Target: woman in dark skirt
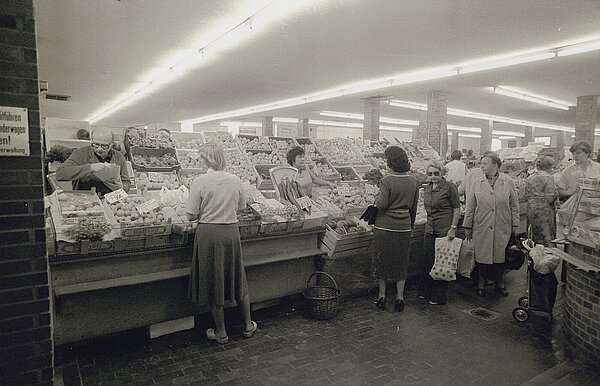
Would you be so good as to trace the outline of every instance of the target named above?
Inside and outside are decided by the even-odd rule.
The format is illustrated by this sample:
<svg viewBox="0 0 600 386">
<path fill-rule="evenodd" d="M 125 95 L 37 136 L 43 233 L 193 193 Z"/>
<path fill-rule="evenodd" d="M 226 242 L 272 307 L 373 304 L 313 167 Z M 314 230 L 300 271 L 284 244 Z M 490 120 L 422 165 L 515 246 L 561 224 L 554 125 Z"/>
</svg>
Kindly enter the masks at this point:
<svg viewBox="0 0 600 386">
<path fill-rule="evenodd" d="M 393 280 L 396 284 L 396 295 L 395 310 L 401 312 L 404 308 L 404 289 L 410 253 L 411 232 L 416 218 L 419 184 L 415 178 L 406 173 L 411 169 L 406 152 L 402 148 L 395 146 L 389 146 L 384 153 L 387 164 L 388 173 L 382 180 L 380 186 L 380 192 L 375 204 L 379 211 L 373 230 L 374 234 L 372 248 L 372 275 L 378 279 L 379 295 L 376 305 L 381 310 L 385 309 L 387 281 Z"/>
<path fill-rule="evenodd" d="M 250 338 L 257 329 L 257 325 L 251 318 L 249 292 L 242 257 L 241 243 L 237 220 L 237 211 L 246 208 L 243 185 L 238 177 L 223 171 L 226 165 L 223 151 L 217 144 L 207 144 L 200 147 L 199 158 L 202 168 L 208 172 L 199 176 L 192 182 L 187 207 L 187 216 L 190 221 L 198 220 L 192 262 L 189 290 L 190 299 L 201 306 L 210 306 L 216 328 L 206 330 L 206 337 L 223 345 L 229 341 L 224 320 L 224 305 L 226 301 L 237 301 L 245 323 L 243 337 Z"/>
</svg>

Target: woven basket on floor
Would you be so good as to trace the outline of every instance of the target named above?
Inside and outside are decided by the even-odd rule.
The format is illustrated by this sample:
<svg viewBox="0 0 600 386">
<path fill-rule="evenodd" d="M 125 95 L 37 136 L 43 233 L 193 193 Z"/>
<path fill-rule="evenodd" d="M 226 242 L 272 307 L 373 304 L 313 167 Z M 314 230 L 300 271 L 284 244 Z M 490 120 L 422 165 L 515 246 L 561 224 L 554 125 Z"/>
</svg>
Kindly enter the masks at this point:
<svg viewBox="0 0 600 386">
<path fill-rule="evenodd" d="M 302 292 L 307 301 L 309 315 L 313 318 L 321 320 L 330 319 L 336 316 L 338 311 L 338 307 L 340 292 L 334 279 L 329 274 L 318 271 L 311 274 L 307 282 L 307 288 Z M 320 276 L 327 277 L 333 284 L 333 286 L 326 286 L 321 283 Z M 317 280 L 316 285 L 310 286 L 311 279 L 316 276 Z"/>
</svg>

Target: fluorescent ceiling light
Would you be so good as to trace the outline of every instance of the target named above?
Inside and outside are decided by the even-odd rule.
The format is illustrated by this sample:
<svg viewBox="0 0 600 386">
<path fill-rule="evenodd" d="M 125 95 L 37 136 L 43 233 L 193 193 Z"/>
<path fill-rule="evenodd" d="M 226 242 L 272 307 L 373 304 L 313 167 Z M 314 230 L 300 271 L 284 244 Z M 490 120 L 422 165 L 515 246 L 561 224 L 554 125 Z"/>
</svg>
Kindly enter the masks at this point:
<svg viewBox="0 0 600 386">
<path fill-rule="evenodd" d="M 470 118 L 485 120 L 491 120 L 495 122 L 507 123 L 512 124 L 560 131 L 569 132 L 575 132 L 574 128 L 537 122 L 523 120 L 500 116 L 475 112 L 457 109 L 447 108 L 447 114 L 449 115 Z M 399 107 L 417 110 L 427 110 L 427 105 L 413 102 L 394 100 L 389 101 L 389 106 Z"/>
<path fill-rule="evenodd" d="M 569 110 L 569 106 L 568 102 L 556 101 L 550 99 L 545 97 L 535 95 L 521 91 L 516 89 L 504 87 L 494 86 L 492 88 L 495 93 L 506 96 L 539 104 L 556 108 L 563 110 Z"/>
<path fill-rule="evenodd" d="M 364 115 L 355 113 L 349 113 L 333 111 L 321 111 L 318 115 L 324 116 L 342 118 L 360 120 L 364 120 Z M 408 120 L 396 119 L 394 118 L 380 117 L 380 122 L 383 123 L 411 126 L 418 126 L 420 121 Z"/>
<path fill-rule="evenodd" d="M 523 133 L 509 131 L 505 131 L 493 130 L 492 133 L 494 135 L 505 136 L 524 137 L 525 137 L 525 134 Z"/>
<path fill-rule="evenodd" d="M 106 106 L 95 112 L 85 120 L 93 123 L 137 101 L 149 93 L 168 83 L 172 82 L 186 71 L 207 60 L 207 56 L 213 57 L 255 36 L 267 26 L 284 17 L 298 10 L 312 0 L 299 1 L 271 0 L 254 0 L 244 2 L 241 9 L 237 11 L 235 16 L 229 18 L 218 25 L 214 30 L 205 32 L 203 36 L 191 45 L 192 48 L 181 50 L 175 55 L 167 59 L 156 69 L 152 71 L 151 76 L 146 76 L 143 82 L 136 84 L 128 91 L 117 97 Z"/>
<path fill-rule="evenodd" d="M 392 118 L 380 117 L 380 122 L 384 123 L 401 125 L 412 126 L 417 126 L 419 125 L 419 121 L 411 120 L 405 120 Z"/>
<path fill-rule="evenodd" d="M 361 123 L 347 122 L 335 121 L 313 120 L 309 120 L 309 124 L 311 125 L 324 126 L 343 127 L 354 128 L 363 128 L 363 124 Z"/>
<path fill-rule="evenodd" d="M 514 136 L 499 136 L 498 139 L 503 140 L 512 140 L 517 138 Z"/>
<path fill-rule="evenodd" d="M 247 127 L 252 128 L 250 127 L 257 128 L 262 127 L 262 123 L 258 122 L 245 122 L 231 121 L 221 122 L 220 126 L 224 126 L 231 127 L 229 126 L 239 127 Z"/>
<path fill-rule="evenodd" d="M 481 138 L 481 135 L 473 134 L 461 134 L 463 133 L 459 134 L 459 137 L 466 138 Z"/>
<path fill-rule="evenodd" d="M 487 70 L 506 67 L 514 65 L 538 61 L 552 58 L 556 56 L 555 52 L 542 52 L 540 53 L 536 53 L 524 55 L 506 57 L 498 59 L 484 60 L 476 62 L 471 62 L 471 64 L 466 64 L 460 67 L 458 71 L 459 74 L 465 74 Z"/>
<path fill-rule="evenodd" d="M 288 118 L 278 117 L 274 117 L 273 120 L 273 122 L 280 123 L 298 123 L 298 119 L 294 118 Z"/>
<path fill-rule="evenodd" d="M 450 131 L 460 131 L 477 133 L 481 133 L 481 128 L 470 127 L 466 127 L 453 125 L 447 125 L 447 129 Z"/>
<path fill-rule="evenodd" d="M 557 56 L 562 57 L 582 53 L 598 50 L 600 49 L 600 38 L 599 40 L 582 43 L 569 46 L 561 49 L 557 51 Z"/>
</svg>

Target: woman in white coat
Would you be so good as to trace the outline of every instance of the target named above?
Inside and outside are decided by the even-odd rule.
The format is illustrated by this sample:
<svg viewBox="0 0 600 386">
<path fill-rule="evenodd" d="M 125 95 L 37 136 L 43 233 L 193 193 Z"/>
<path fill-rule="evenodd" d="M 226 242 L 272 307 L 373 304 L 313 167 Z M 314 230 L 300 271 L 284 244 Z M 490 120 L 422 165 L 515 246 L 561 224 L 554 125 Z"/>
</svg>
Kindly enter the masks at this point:
<svg viewBox="0 0 600 386">
<path fill-rule="evenodd" d="M 516 233 L 519 223 L 519 207 L 518 198 L 514 182 L 508 175 L 499 172 L 501 161 L 497 154 L 489 152 L 481 159 L 481 168 L 483 175 L 473 181 L 472 187 L 467 194 L 465 215 L 463 225 L 466 229 L 466 237 L 473 239 L 475 250 L 475 256 L 480 274 L 478 285 L 478 295 L 485 296 L 485 278 L 493 275 L 497 292 L 504 296 L 509 296 L 503 280 L 505 256 L 505 249 L 512 233 Z"/>
</svg>

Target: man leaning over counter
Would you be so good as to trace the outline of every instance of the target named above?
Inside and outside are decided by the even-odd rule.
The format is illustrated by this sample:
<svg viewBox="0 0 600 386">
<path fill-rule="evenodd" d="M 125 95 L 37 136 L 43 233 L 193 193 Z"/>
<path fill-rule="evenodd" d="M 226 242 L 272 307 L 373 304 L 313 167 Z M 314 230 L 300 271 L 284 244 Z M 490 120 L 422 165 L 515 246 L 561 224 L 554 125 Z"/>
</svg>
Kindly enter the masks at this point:
<svg viewBox="0 0 600 386">
<path fill-rule="evenodd" d="M 56 175 L 57 180 L 62 181 L 72 181 L 74 190 L 89 190 L 94 186 L 98 193 L 105 194 L 121 188 L 127 192 L 130 188 L 130 180 L 127 171 L 126 160 L 124 156 L 114 149 L 114 134 L 109 128 L 97 128 L 93 130 L 91 137 L 91 145 L 86 146 L 75 150 L 71 155 L 57 170 Z"/>
</svg>

